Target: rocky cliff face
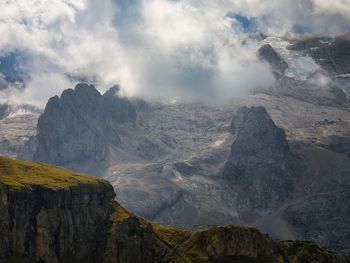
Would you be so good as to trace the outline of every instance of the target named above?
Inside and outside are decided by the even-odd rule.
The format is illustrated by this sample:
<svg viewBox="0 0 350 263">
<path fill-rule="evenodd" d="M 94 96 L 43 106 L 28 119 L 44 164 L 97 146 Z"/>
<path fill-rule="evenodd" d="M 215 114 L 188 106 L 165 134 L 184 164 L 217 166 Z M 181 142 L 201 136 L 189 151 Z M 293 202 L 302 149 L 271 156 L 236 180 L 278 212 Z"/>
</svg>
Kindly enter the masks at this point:
<svg viewBox="0 0 350 263">
<path fill-rule="evenodd" d="M 64 91 L 60 98 L 56 96 L 50 99 L 47 104 L 44 112 L 39 119 L 37 129 L 37 147 L 32 158 L 29 156 L 24 156 L 25 159 L 30 159 L 55 164 L 68 164 L 73 162 L 96 161 L 101 161 L 106 160 L 110 147 L 117 146 L 121 143 L 118 134 L 118 125 L 136 120 L 136 111 L 132 104 L 126 99 L 118 97 L 118 87 L 113 87 L 102 96 L 92 85 L 82 84 L 78 84 L 74 90 L 70 89 Z"/>
<path fill-rule="evenodd" d="M 265 108 L 261 107 L 254 107 L 250 108 L 244 107 L 238 110 L 231 123 L 231 131 L 236 134 L 236 138 L 231 148 L 231 152 L 223 172 L 225 178 L 238 193 L 237 207 L 242 217 L 253 218 L 258 215 L 261 215 L 275 209 L 284 201 L 289 198 L 294 189 L 293 182 L 294 178 L 289 162 L 292 156 L 283 130 L 276 126 L 268 114 Z"/>
<path fill-rule="evenodd" d="M 97 262 L 103 251 L 106 241 L 105 233 L 107 229 L 110 215 L 113 209 L 113 200 L 115 196 L 113 189 L 106 181 L 89 178 L 63 170 L 42 165 L 22 162 L 15 162 L 1 157 L 0 162 L 0 209 L 1 213 L 0 226 L 1 231 L 0 246 L 0 261 L 16 262 L 16 258 L 19 262 L 22 256 L 45 262 L 60 262 L 73 258 L 83 259 L 87 262 Z"/>
<path fill-rule="evenodd" d="M 252 228 L 233 226 L 217 227 L 200 231 L 186 231 L 153 224 L 130 213 L 113 200 L 114 194 L 111 186 L 105 181 L 58 168 L 40 164 L 14 161 L 0 156 L 0 209 L 1 213 L 0 228 L 2 234 L 0 238 L 0 260 L 5 263 L 20 262 L 101 262 L 122 263 L 131 262 L 135 263 L 172 262 L 304 262 L 344 263 L 349 262 L 347 258 L 339 254 L 317 246 L 311 242 L 278 242 Z"/>
</svg>

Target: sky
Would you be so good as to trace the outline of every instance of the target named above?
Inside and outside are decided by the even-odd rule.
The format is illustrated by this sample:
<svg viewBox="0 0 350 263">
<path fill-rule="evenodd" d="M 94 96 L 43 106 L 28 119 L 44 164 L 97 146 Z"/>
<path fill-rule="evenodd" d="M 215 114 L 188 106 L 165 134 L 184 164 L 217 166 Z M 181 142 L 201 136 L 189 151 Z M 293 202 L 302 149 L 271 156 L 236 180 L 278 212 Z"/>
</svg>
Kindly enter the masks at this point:
<svg viewBox="0 0 350 263">
<path fill-rule="evenodd" d="M 1 0 L 0 5 L 0 58 L 5 59 L 7 72 L 16 73 L 26 81 L 26 88 L 22 90 L 10 89 L 0 92 L 0 98 L 40 105 L 44 105 L 49 97 L 59 94 L 65 89 L 72 88 L 77 81 L 86 80 L 94 83 L 102 92 L 115 84 L 120 84 L 122 94 L 126 96 L 157 97 L 219 100 L 247 94 L 254 89 L 271 86 L 274 80 L 270 70 L 256 58 L 260 34 L 271 36 L 283 36 L 296 33 L 303 34 L 333 35 L 350 30 L 350 0 L 193 0 L 21 0 Z"/>
</svg>

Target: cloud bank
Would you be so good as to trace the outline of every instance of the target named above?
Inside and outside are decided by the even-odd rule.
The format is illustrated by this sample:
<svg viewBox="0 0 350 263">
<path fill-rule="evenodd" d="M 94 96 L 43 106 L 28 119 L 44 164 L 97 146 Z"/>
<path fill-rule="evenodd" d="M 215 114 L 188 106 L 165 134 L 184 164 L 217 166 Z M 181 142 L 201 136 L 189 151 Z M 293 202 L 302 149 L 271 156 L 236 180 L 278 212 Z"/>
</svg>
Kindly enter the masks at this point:
<svg viewBox="0 0 350 263">
<path fill-rule="evenodd" d="M 91 0 L 5 0 L 0 2 L 0 57 L 17 55 L 21 64 L 15 66 L 25 73 L 26 87 L 23 91 L 0 92 L 1 99 L 10 99 L 14 101 L 34 103 L 43 105 L 48 98 L 71 86 L 80 79 L 94 80 L 100 89 L 104 90 L 115 83 L 119 83 L 124 94 L 128 96 L 200 98 L 221 99 L 246 94 L 253 89 L 272 85 L 273 77 L 269 70 L 257 60 L 255 53 L 258 46 L 257 34 L 281 36 L 291 33 L 304 33 L 329 35 L 349 30 L 350 20 L 350 9 L 348 0 L 273 0 L 269 1 L 249 0 L 109 0 L 102 1 Z"/>
</svg>

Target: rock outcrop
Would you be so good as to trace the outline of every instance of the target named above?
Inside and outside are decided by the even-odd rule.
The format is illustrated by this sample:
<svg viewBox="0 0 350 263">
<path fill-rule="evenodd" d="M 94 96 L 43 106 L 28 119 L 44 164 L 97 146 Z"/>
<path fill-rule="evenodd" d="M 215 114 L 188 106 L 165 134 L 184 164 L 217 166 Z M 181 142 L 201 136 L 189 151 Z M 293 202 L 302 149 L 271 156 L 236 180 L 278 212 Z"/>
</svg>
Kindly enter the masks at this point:
<svg viewBox="0 0 350 263">
<path fill-rule="evenodd" d="M 232 132 L 236 134 L 236 138 L 231 148 L 231 152 L 223 172 L 225 178 L 238 193 L 237 208 L 243 218 L 251 219 L 275 209 L 284 201 L 288 199 L 293 190 L 293 174 L 288 161 L 293 158 L 283 130 L 275 125 L 265 108 L 261 107 L 254 107 L 250 108 L 244 107 L 238 110 L 232 121 L 231 126 Z"/>
<path fill-rule="evenodd" d="M 346 263 L 350 261 L 344 256 L 317 246 L 313 243 L 296 241 L 277 242 L 255 229 L 241 226 L 226 226 L 197 231 L 186 231 L 153 224 L 128 212 L 115 201 L 112 186 L 104 180 L 89 177 L 66 170 L 42 164 L 14 161 L 0 156 L 0 207 L 1 215 L 0 224 L 0 261 L 5 263 L 20 262 L 82 262 L 139 263 L 168 262 L 302 262 Z"/>
<path fill-rule="evenodd" d="M 235 201 L 239 216 L 244 223 L 248 223 L 264 230 L 276 238 L 299 239 L 308 239 L 346 254 L 349 254 L 349 222 L 346 218 L 350 211 L 346 205 L 349 201 L 349 166 L 346 160 L 346 144 L 343 140 L 340 146 L 336 146 L 337 151 L 334 155 L 330 150 L 317 147 L 312 147 L 293 142 L 293 152 L 290 148 L 283 130 L 275 125 L 265 109 L 261 107 L 243 108 L 238 110 L 232 121 L 231 131 L 235 134 L 236 138 L 232 145 L 230 155 L 224 169 L 224 178 L 237 194 Z M 336 125 L 336 121 L 325 121 L 318 124 L 323 126 Z M 326 134 L 326 130 L 324 126 L 321 133 Z M 339 121 L 343 125 L 347 125 Z"/>
<path fill-rule="evenodd" d="M 109 147 L 118 146 L 120 143 L 118 128 L 120 124 L 136 120 L 136 111 L 133 105 L 125 98 L 118 97 L 118 86 L 112 88 L 102 95 L 96 90 L 94 86 L 85 84 L 78 84 L 74 90 L 70 89 L 64 91 L 60 98 L 56 96 L 50 99 L 47 104 L 44 112 L 39 119 L 37 129 L 37 147 L 32 158 L 29 155 L 24 158 L 55 164 L 64 165 L 74 162 L 95 161 L 105 161 L 108 155 Z"/>
<path fill-rule="evenodd" d="M 288 63 L 276 52 L 270 44 L 264 44 L 258 51 L 259 57 L 270 66 L 271 69 L 276 78 L 279 79 L 283 76 L 285 71 L 288 67 Z"/>
</svg>

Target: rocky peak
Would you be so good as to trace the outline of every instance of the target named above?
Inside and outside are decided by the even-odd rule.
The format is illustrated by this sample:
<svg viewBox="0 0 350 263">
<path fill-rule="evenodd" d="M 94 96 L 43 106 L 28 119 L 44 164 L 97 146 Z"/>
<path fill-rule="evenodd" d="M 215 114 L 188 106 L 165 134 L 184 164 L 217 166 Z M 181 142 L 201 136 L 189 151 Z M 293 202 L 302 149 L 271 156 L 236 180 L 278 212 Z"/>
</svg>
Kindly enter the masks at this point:
<svg viewBox="0 0 350 263">
<path fill-rule="evenodd" d="M 113 87 L 102 96 L 93 85 L 83 84 L 79 84 L 73 89 L 68 89 L 63 92 L 60 98 L 56 96 L 50 99 L 47 104 L 44 112 L 40 117 L 38 123 L 37 140 L 38 144 L 33 157 L 25 156 L 29 159 L 56 164 L 65 164 L 73 162 L 96 161 L 102 161 L 106 159 L 108 155 L 108 148 L 111 146 L 116 146 L 120 145 L 119 128 L 123 123 L 134 121 L 136 118 L 136 109 L 128 99 L 119 97 L 117 93 L 118 87 Z"/>
<path fill-rule="evenodd" d="M 290 167 L 289 161 L 292 157 L 284 132 L 281 128 L 277 127 L 264 107 L 243 107 L 238 110 L 233 118 L 231 126 L 232 132 L 236 133 L 236 138 L 231 147 L 231 151 L 223 173 L 225 179 L 238 191 L 238 209 L 243 217 L 247 220 L 254 219 L 255 217 L 273 210 L 285 200 L 293 190 L 293 174 Z"/>
<path fill-rule="evenodd" d="M 136 119 L 136 110 L 134 105 L 129 102 L 126 98 L 119 97 L 119 91 L 120 89 L 118 85 L 114 86 L 104 93 L 103 97 L 106 110 L 105 115 L 106 113 L 106 116 L 112 118 L 110 119 L 118 120 L 118 122 L 126 122 L 130 120 L 131 119 Z M 115 99 L 118 98 L 118 100 Z"/>
<path fill-rule="evenodd" d="M 115 85 L 112 87 L 102 95 L 105 97 L 109 97 L 114 98 L 112 97 L 118 96 L 118 94 L 120 90 L 120 89 L 119 85 Z"/>
<path fill-rule="evenodd" d="M 231 152 L 240 151 L 244 149 L 247 153 L 256 154 L 272 155 L 278 153 L 282 155 L 289 153 L 289 148 L 284 131 L 281 128 L 277 127 L 263 106 L 249 108 L 245 107 L 240 108 L 234 116 L 231 123 L 231 131 L 238 135 Z M 268 149 L 274 149 L 273 153 Z"/>
</svg>

